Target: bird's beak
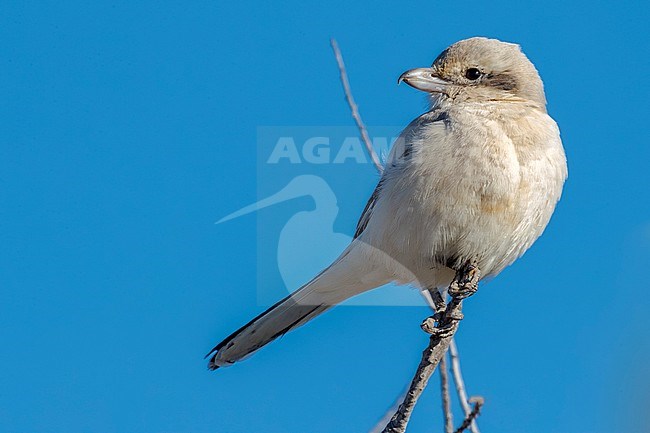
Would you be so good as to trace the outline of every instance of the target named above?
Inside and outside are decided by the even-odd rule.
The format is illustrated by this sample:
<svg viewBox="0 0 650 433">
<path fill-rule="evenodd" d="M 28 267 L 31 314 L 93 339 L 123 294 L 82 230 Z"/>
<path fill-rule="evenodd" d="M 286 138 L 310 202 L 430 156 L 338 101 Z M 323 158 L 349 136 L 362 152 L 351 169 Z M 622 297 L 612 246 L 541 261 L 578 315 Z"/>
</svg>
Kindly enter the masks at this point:
<svg viewBox="0 0 650 433">
<path fill-rule="evenodd" d="M 403 81 L 412 87 L 419 90 L 431 93 L 447 93 L 446 90 L 451 83 L 439 77 L 433 68 L 415 68 L 417 69 L 412 69 L 405 72 L 398 78 L 398 84 Z"/>
</svg>

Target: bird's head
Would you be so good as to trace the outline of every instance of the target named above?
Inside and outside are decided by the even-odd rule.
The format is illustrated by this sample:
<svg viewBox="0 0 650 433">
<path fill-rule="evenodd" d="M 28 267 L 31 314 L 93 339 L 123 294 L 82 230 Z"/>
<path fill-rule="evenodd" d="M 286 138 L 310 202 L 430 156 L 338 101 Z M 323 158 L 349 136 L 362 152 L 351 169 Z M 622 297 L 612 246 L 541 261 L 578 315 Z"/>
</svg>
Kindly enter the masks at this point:
<svg viewBox="0 0 650 433">
<path fill-rule="evenodd" d="M 398 82 L 402 81 L 419 90 L 428 92 L 434 101 L 449 99 L 456 101 L 471 101 L 480 102 L 510 100 L 521 100 L 533 103 L 543 109 L 546 105 L 543 84 L 536 69 L 521 50 L 518 45 L 480 37 L 475 37 L 457 42 L 446 49 L 435 59 L 431 67 L 414 69 L 404 72 L 399 78 Z"/>
</svg>

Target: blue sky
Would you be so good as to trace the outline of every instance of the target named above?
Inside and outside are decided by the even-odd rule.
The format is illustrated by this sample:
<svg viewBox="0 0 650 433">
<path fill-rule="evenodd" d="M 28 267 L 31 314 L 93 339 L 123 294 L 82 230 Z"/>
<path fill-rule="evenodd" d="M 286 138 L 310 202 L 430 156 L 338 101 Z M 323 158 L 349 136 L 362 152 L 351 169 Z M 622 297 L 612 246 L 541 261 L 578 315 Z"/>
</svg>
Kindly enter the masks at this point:
<svg viewBox="0 0 650 433">
<path fill-rule="evenodd" d="M 405 125 L 424 110 L 423 96 L 394 82 L 403 70 L 428 64 L 451 42 L 479 34 L 519 43 L 544 77 L 550 112 L 560 126 L 571 170 L 564 196 L 546 233 L 526 256 L 487 285 L 468 304 L 458 339 L 469 393 L 483 395 L 487 402 L 480 422 L 483 432 L 648 432 L 650 329 L 647 270 L 650 265 L 650 187 L 648 125 L 648 2 L 511 2 L 296 2 L 56 2 L 11 1 L 0 6 L 0 287 L 0 430 L 4 432 L 187 432 L 365 432 L 373 426 L 410 379 L 427 339 L 417 327 L 428 312 L 424 307 L 339 307 L 266 348 L 244 363 L 211 374 L 201 357 L 213 345 L 261 310 L 259 282 L 278 288 L 282 281 L 271 256 L 260 254 L 259 221 L 281 221 L 312 205 L 302 198 L 216 226 L 213 222 L 270 192 L 260 190 L 258 127 L 352 126 L 328 40 L 335 36 L 343 51 L 355 96 L 368 127 Z M 378 176 L 368 164 L 346 177 L 342 169 L 335 232 L 350 234 Z M 441 429 L 436 378 L 414 413 L 411 433 Z"/>
</svg>

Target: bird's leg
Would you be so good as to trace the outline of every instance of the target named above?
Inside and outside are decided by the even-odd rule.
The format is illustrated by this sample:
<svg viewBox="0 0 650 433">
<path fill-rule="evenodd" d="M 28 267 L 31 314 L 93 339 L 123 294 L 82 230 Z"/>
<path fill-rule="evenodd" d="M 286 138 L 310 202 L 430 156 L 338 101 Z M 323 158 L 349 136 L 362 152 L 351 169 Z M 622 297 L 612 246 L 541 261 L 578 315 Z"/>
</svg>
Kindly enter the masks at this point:
<svg viewBox="0 0 650 433">
<path fill-rule="evenodd" d="M 458 326 L 458 322 L 464 317 L 461 311 L 460 304 L 458 306 L 452 309 L 448 309 L 436 322 L 432 317 L 425 319 L 421 325 L 421 328 L 427 333 L 439 339 L 445 339 L 453 336 Z"/>
<path fill-rule="evenodd" d="M 440 291 L 436 289 L 435 293 L 432 294 L 432 298 L 434 303 L 435 312 L 438 313 L 443 313 L 446 309 L 446 303 Z"/>
<path fill-rule="evenodd" d="M 424 320 L 420 327 L 426 332 L 439 338 L 446 338 L 453 335 L 458 325 L 458 322 L 463 319 L 462 308 L 462 300 L 468 298 L 477 292 L 480 273 L 476 259 L 469 260 L 463 265 L 457 269 L 456 274 L 448 289 L 448 293 L 452 299 L 446 305 L 440 293 L 432 294 L 436 310 L 436 314 Z"/>
</svg>

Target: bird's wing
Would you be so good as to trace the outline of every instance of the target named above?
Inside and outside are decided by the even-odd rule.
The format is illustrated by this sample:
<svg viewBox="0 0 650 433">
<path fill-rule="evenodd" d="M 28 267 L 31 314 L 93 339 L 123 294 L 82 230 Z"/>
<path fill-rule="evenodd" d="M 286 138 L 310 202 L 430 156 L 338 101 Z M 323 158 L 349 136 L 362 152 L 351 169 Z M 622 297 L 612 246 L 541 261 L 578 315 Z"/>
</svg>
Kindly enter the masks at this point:
<svg viewBox="0 0 650 433">
<path fill-rule="evenodd" d="M 363 211 L 357 224 L 356 231 L 355 229 L 354 239 L 358 238 L 365 229 L 370 219 L 371 213 L 374 206 L 379 197 L 381 188 L 382 182 L 384 178 L 382 177 L 379 182 L 368 201 Z"/>
<path fill-rule="evenodd" d="M 449 118 L 446 112 L 441 110 L 432 110 L 420 116 L 414 120 L 402 131 L 392 147 L 386 162 L 383 175 L 368 201 L 358 221 L 354 236 L 355 239 L 361 235 L 367 226 L 372 214 L 373 209 L 381 194 L 382 185 L 392 173 L 401 163 L 406 161 L 412 156 L 414 143 L 420 141 L 420 134 L 423 130 L 422 125 L 436 122 L 440 122 L 448 126 Z"/>
</svg>

